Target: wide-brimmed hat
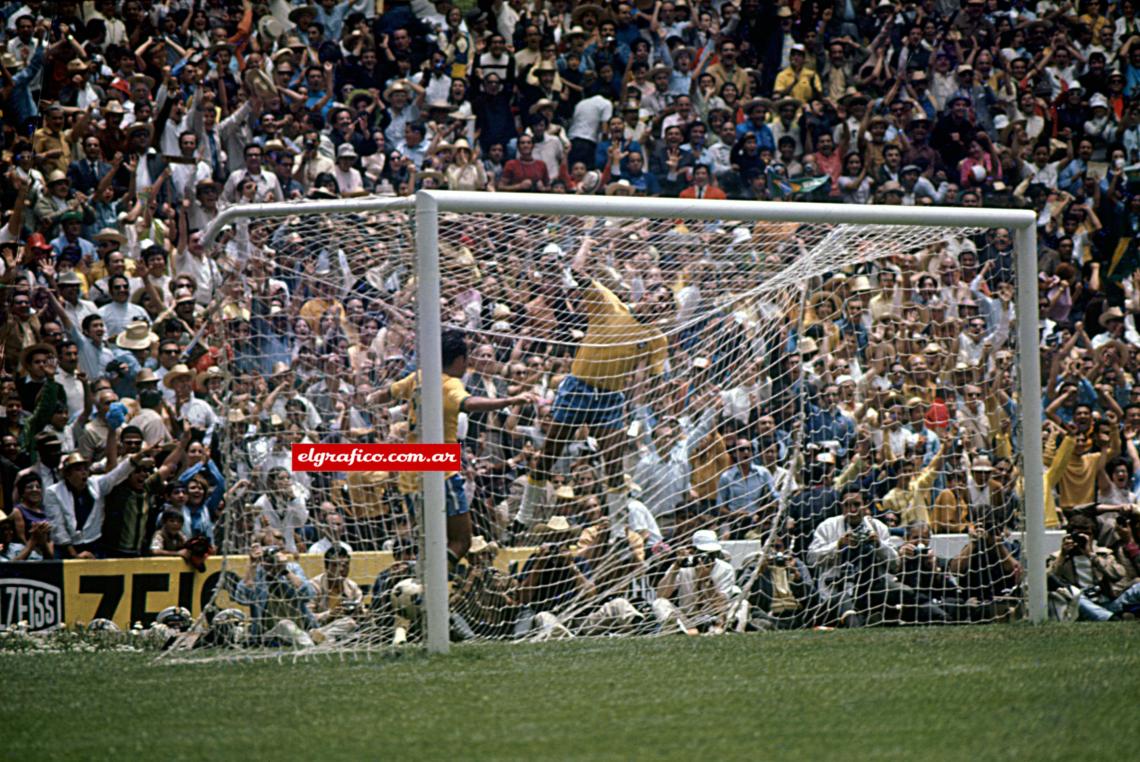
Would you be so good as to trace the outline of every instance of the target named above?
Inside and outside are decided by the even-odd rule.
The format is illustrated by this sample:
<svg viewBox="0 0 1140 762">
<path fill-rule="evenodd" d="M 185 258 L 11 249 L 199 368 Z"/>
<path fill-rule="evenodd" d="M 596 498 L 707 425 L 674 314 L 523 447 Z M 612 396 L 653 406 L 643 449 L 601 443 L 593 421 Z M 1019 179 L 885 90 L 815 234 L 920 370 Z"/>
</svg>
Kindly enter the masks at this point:
<svg viewBox="0 0 1140 762">
<path fill-rule="evenodd" d="M 173 384 L 178 380 L 184 378 L 194 379 L 194 374 L 184 363 L 179 363 L 172 367 L 163 378 L 163 385 L 168 388 L 173 388 Z"/>
<path fill-rule="evenodd" d="M 770 99 L 762 97 L 754 97 L 743 104 L 743 111 L 746 113 L 750 112 L 755 106 L 762 106 L 770 111 L 773 107 L 773 103 Z"/>
<path fill-rule="evenodd" d="M 198 373 L 195 378 L 195 382 L 200 389 L 205 389 L 207 384 L 213 380 L 224 380 L 226 376 L 222 369 L 216 366 L 212 366 Z"/>
<path fill-rule="evenodd" d="M 61 462 L 61 468 L 65 471 L 74 466 L 82 464 L 86 465 L 90 465 L 90 460 L 77 451 L 74 451 L 65 456 Z"/>
<path fill-rule="evenodd" d="M 383 99 L 386 101 L 390 100 L 391 94 L 397 91 L 401 91 L 406 93 L 410 93 L 411 89 L 407 83 L 403 80 L 397 80 L 389 85 L 383 92 Z"/>
<path fill-rule="evenodd" d="M 126 328 L 118 334 L 115 342 L 118 347 L 131 350 L 145 350 L 158 341 L 158 336 L 152 332 L 149 324 L 143 321 L 129 323 Z"/>
<path fill-rule="evenodd" d="M 148 90 L 153 90 L 155 85 L 155 80 L 150 76 L 143 74 L 133 74 L 127 81 L 129 85 L 144 84 Z"/>
<path fill-rule="evenodd" d="M 247 69 L 243 76 L 243 80 L 248 91 L 262 100 L 266 100 L 277 97 L 278 93 L 276 85 L 271 75 L 261 69 L 251 67 Z"/>
<path fill-rule="evenodd" d="M 37 343 L 28 346 L 21 351 L 19 361 L 21 367 L 27 368 L 27 360 L 32 354 L 47 353 L 55 357 L 57 353 L 54 347 L 45 343 Z"/>
<path fill-rule="evenodd" d="M 92 237 L 96 241 L 108 241 L 113 242 L 121 246 L 126 244 L 127 240 L 123 234 L 116 229 L 107 227 L 100 230 Z"/>
<path fill-rule="evenodd" d="M 134 380 L 135 386 L 152 383 L 157 384 L 159 380 L 159 378 L 152 369 L 143 367 L 136 375 Z"/>
<path fill-rule="evenodd" d="M 977 456 L 972 461 L 970 467 L 970 471 L 982 471 L 989 472 L 994 470 L 989 457 L 985 456 Z"/>
<path fill-rule="evenodd" d="M 1125 316 L 1122 310 L 1117 307 L 1112 307 L 1101 313 L 1098 322 L 1102 327 L 1107 328 L 1108 326 L 1108 322 L 1112 320 L 1123 320 Z"/>
<path fill-rule="evenodd" d="M 636 189 L 626 178 L 622 178 L 614 182 L 608 184 L 605 189 L 605 195 L 635 195 Z"/>
<path fill-rule="evenodd" d="M 442 173 L 436 170 L 423 170 L 416 173 L 416 179 L 421 180 L 430 178 L 441 182 L 446 181 L 446 176 Z"/>
<path fill-rule="evenodd" d="M 358 88 L 351 91 L 346 98 L 345 102 L 350 105 L 360 98 L 366 98 L 370 103 L 374 103 L 376 101 L 376 97 L 370 90 Z"/>
<path fill-rule="evenodd" d="M 532 533 L 539 540 L 545 542 L 556 542 L 560 539 L 570 539 L 578 535 L 578 529 L 572 526 L 565 516 L 556 515 L 544 522 L 541 522 L 534 526 Z"/>
<path fill-rule="evenodd" d="M 571 18 L 571 24 L 575 26 L 579 26 L 584 16 L 589 13 L 593 14 L 599 23 L 609 18 L 609 13 L 603 6 L 592 3 L 586 3 L 577 7 L 572 11 Z"/>
<path fill-rule="evenodd" d="M 284 34 L 284 28 L 280 21 L 279 21 L 271 15 L 266 15 L 259 20 L 258 25 L 258 30 L 263 37 L 275 41 Z"/>
<path fill-rule="evenodd" d="M 555 108 L 557 104 L 553 100 L 546 98 L 542 98 L 535 102 L 529 109 L 529 114 L 534 115 L 538 113 L 541 110 L 548 107 Z"/>
<path fill-rule="evenodd" d="M 296 24 L 300 22 L 301 15 L 308 14 L 315 18 L 317 15 L 317 8 L 312 5 L 304 5 L 293 8 L 288 15 L 288 20 Z"/>
<path fill-rule="evenodd" d="M 467 554 L 469 556 L 481 553 L 497 554 L 499 547 L 497 543 L 493 542 L 487 542 L 485 538 L 481 535 L 474 535 L 471 540 L 471 544 Z"/>
</svg>

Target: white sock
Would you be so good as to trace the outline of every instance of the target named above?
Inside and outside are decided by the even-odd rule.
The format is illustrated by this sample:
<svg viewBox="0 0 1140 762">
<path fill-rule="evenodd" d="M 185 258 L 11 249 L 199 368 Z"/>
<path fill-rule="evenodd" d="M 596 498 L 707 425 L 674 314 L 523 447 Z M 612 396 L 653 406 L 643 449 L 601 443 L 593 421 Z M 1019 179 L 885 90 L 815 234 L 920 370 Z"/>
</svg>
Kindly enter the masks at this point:
<svg viewBox="0 0 1140 762">
<path fill-rule="evenodd" d="M 546 488 L 546 482 L 534 482 L 528 477 L 525 484 L 519 508 L 514 519 L 529 528 L 537 521 L 537 513 L 545 496 Z"/>
</svg>

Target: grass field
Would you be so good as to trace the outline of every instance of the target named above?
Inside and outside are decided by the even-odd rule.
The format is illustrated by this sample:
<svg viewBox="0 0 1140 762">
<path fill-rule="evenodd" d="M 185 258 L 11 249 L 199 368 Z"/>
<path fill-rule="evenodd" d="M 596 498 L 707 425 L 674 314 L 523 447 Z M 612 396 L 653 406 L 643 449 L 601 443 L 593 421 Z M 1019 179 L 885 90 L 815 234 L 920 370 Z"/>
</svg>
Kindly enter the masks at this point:
<svg viewBox="0 0 1140 762">
<path fill-rule="evenodd" d="M 718 637 L 577 641 L 530 645 L 490 644 L 458 648 L 447 658 L 429 659 L 415 652 L 394 659 L 156 666 L 152 654 L 77 653 L 0 655 L 3 758 L 13 759 L 199 758 L 232 759 L 849 759 L 1127 759 L 1140 739 L 1136 715 L 1140 670 L 1140 627 L 1126 623 L 761 634 Z"/>
</svg>

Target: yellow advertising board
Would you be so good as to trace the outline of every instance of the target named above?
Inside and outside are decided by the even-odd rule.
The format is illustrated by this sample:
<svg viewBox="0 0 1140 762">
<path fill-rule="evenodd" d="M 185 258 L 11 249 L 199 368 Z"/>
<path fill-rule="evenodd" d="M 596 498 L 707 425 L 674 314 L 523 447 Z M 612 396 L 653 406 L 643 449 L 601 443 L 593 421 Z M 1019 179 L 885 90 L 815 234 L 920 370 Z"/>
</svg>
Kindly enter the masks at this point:
<svg viewBox="0 0 1140 762">
<path fill-rule="evenodd" d="M 210 600 L 222 577 L 224 560 L 226 572 L 240 578 L 248 569 L 248 558 L 244 556 L 207 558 L 205 572 L 197 572 L 179 557 L 155 557 L 134 559 L 82 560 L 62 562 L 62 606 L 54 607 L 63 623 L 68 627 L 98 618 L 109 619 L 125 630 L 137 622 L 147 627 L 164 608 L 177 605 L 187 609 L 196 617 Z M 389 552 L 357 552 L 352 555 L 350 576 L 361 586 L 367 596 L 377 575 L 393 563 Z M 515 561 L 518 569 L 534 549 L 528 548 L 500 550 L 495 564 L 505 571 Z M 296 557 L 309 579 L 323 572 L 323 557 L 317 553 Z M 235 605 L 223 591 L 217 602 L 220 608 Z M 10 570 L 29 571 L 40 564 L 22 565 L 7 565 Z M 49 626 L 56 621 L 44 616 L 45 624 Z M 26 585 L 39 584 L 29 580 Z"/>
</svg>

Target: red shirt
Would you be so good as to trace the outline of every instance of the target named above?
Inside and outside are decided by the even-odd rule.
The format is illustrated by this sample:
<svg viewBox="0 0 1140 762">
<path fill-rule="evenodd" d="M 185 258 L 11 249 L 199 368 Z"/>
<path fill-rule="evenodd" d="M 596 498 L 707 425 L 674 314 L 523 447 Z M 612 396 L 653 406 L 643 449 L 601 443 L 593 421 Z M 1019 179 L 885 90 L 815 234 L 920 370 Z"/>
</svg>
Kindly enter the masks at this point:
<svg viewBox="0 0 1140 762">
<path fill-rule="evenodd" d="M 513 159 L 506 163 L 502 175 L 501 182 L 506 185 L 515 185 L 525 179 L 530 179 L 532 183 L 531 191 L 537 190 L 537 186 L 540 182 L 548 189 L 550 184 L 547 168 L 543 161 L 535 159 L 528 161 Z"/>
</svg>

